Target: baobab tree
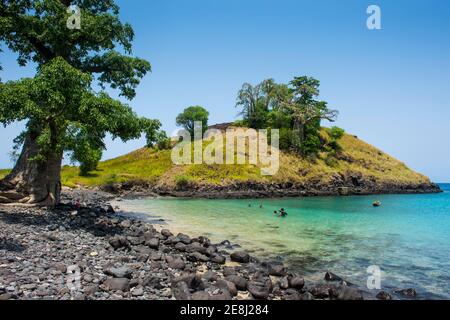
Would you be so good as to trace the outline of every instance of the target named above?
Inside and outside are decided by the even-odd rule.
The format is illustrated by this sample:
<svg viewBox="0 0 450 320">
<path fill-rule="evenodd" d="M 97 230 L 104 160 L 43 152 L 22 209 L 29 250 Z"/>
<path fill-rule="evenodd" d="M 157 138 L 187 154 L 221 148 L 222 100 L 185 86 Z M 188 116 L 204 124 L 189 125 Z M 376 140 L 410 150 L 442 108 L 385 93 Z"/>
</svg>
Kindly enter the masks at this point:
<svg viewBox="0 0 450 320">
<path fill-rule="evenodd" d="M 104 148 L 104 139 L 107 133 L 125 141 L 140 137 L 142 132 L 152 135 L 160 126 L 159 121 L 138 117 L 129 106 L 110 97 L 103 89 L 108 86 L 119 91 L 120 95 L 130 100 L 135 96 L 135 90 L 142 77 L 151 70 L 150 62 L 131 56 L 134 33 L 130 25 L 120 21 L 118 7 L 113 0 L 0 0 L 0 41 L 18 55 L 17 61 L 22 67 L 31 62 L 38 66 L 35 78 L 0 83 L 0 122 L 5 126 L 15 121 L 26 121 L 26 129 L 16 140 L 22 150 L 11 173 L 0 182 L 0 203 L 18 202 L 31 205 L 54 205 L 59 202 L 61 186 L 60 175 L 63 152 L 75 150 L 81 146 L 96 149 Z M 77 5 L 81 13 L 81 28 L 68 28 L 67 22 L 71 14 L 68 9 L 70 5 Z M 99 86 L 102 90 L 94 91 Z"/>
</svg>

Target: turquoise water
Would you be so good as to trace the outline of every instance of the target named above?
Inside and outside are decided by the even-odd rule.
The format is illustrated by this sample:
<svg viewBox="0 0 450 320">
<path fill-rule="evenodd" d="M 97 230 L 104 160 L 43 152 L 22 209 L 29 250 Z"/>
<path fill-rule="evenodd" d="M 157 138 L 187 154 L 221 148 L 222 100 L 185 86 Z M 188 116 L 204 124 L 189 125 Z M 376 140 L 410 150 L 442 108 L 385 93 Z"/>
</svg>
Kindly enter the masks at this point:
<svg viewBox="0 0 450 320">
<path fill-rule="evenodd" d="M 367 267 L 377 265 L 382 269 L 382 288 L 386 290 L 412 287 L 417 289 L 420 298 L 450 298 L 450 185 L 441 185 L 445 192 L 441 194 L 421 195 L 389 195 L 375 196 L 248 200 L 202 200 L 156 199 L 127 200 L 118 204 L 125 210 L 144 214 L 147 219 L 164 219 L 169 228 L 193 235 L 206 235 L 216 242 L 226 239 L 239 244 L 260 258 L 281 260 L 311 279 L 322 277 L 325 271 L 330 270 L 359 285 L 365 286 L 367 279 Z M 288 213 L 288 218 L 277 218 L 272 212 L 283 207 Z M 378 208 L 371 207 L 374 200 L 381 200 L 383 205 Z"/>
</svg>

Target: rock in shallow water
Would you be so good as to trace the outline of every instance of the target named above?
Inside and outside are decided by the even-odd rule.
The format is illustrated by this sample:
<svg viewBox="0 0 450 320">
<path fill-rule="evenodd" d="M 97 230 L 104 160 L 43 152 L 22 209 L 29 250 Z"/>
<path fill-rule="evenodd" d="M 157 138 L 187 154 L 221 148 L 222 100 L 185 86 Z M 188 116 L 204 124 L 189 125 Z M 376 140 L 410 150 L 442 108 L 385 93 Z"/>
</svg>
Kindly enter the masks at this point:
<svg viewBox="0 0 450 320">
<path fill-rule="evenodd" d="M 406 289 L 396 290 L 395 293 L 401 295 L 405 297 L 412 298 L 416 297 L 417 295 L 417 294 L 416 290 L 412 288 L 410 288 Z"/>
<path fill-rule="evenodd" d="M 232 253 L 230 256 L 231 260 L 235 262 L 243 263 L 247 263 L 250 261 L 250 257 L 249 254 L 244 251 L 239 251 Z"/>
</svg>

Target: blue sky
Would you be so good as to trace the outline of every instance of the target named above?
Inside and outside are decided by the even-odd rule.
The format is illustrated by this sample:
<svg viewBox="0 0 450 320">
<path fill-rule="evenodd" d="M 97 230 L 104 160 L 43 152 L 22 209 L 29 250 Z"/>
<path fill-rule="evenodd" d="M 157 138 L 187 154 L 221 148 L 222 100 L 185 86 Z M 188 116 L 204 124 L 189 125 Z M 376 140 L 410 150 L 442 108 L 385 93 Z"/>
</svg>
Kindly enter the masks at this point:
<svg viewBox="0 0 450 320">
<path fill-rule="evenodd" d="M 142 81 L 137 96 L 130 104 L 141 115 L 160 119 L 169 133 L 176 129 L 174 117 L 189 105 L 202 105 L 210 110 L 210 123 L 233 121 L 238 111 L 234 107 L 237 92 L 244 82 L 256 83 L 268 77 L 280 82 L 287 82 L 295 76 L 310 75 L 321 80 L 321 98 L 340 111 L 338 125 L 405 162 L 412 168 L 429 176 L 436 182 L 450 181 L 450 144 L 447 139 L 450 116 L 450 1 L 442 0 L 393 1 L 335 0 L 296 1 L 292 0 L 171 0 L 158 1 L 137 0 L 119 0 L 122 18 L 133 25 L 136 34 L 134 54 L 152 62 L 153 72 Z M 7 52 L 0 54 L 4 70 L 1 76 L 4 81 L 34 75 L 33 65 L 23 69 L 17 66 L 14 53 Z M 13 139 L 21 129 L 22 123 L 0 129 L 1 141 L 0 167 L 10 167 L 9 153 Z M 382 12 L 382 30 L 369 31 L 366 27 L 366 9 L 371 4 L 380 5 Z M 104 156 L 110 158 L 143 146 L 144 140 L 126 143 L 108 141 L 108 148 Z"/>
</svg>

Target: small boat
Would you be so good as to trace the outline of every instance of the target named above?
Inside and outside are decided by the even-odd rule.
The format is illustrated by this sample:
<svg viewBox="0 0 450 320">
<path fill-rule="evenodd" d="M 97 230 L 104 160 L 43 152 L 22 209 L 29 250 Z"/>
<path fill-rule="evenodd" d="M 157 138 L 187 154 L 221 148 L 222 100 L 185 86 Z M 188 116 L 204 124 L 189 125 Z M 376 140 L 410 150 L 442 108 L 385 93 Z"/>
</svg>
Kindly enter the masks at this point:
<svg viewBox="0 0 450 320">
<path fill-rule="evenodd" d="M 379 207 L 383 204 L 379 201 L 375 201 L 374 203 L 373 201 L 373 206 L 375 207 Z"/>
</svg>

